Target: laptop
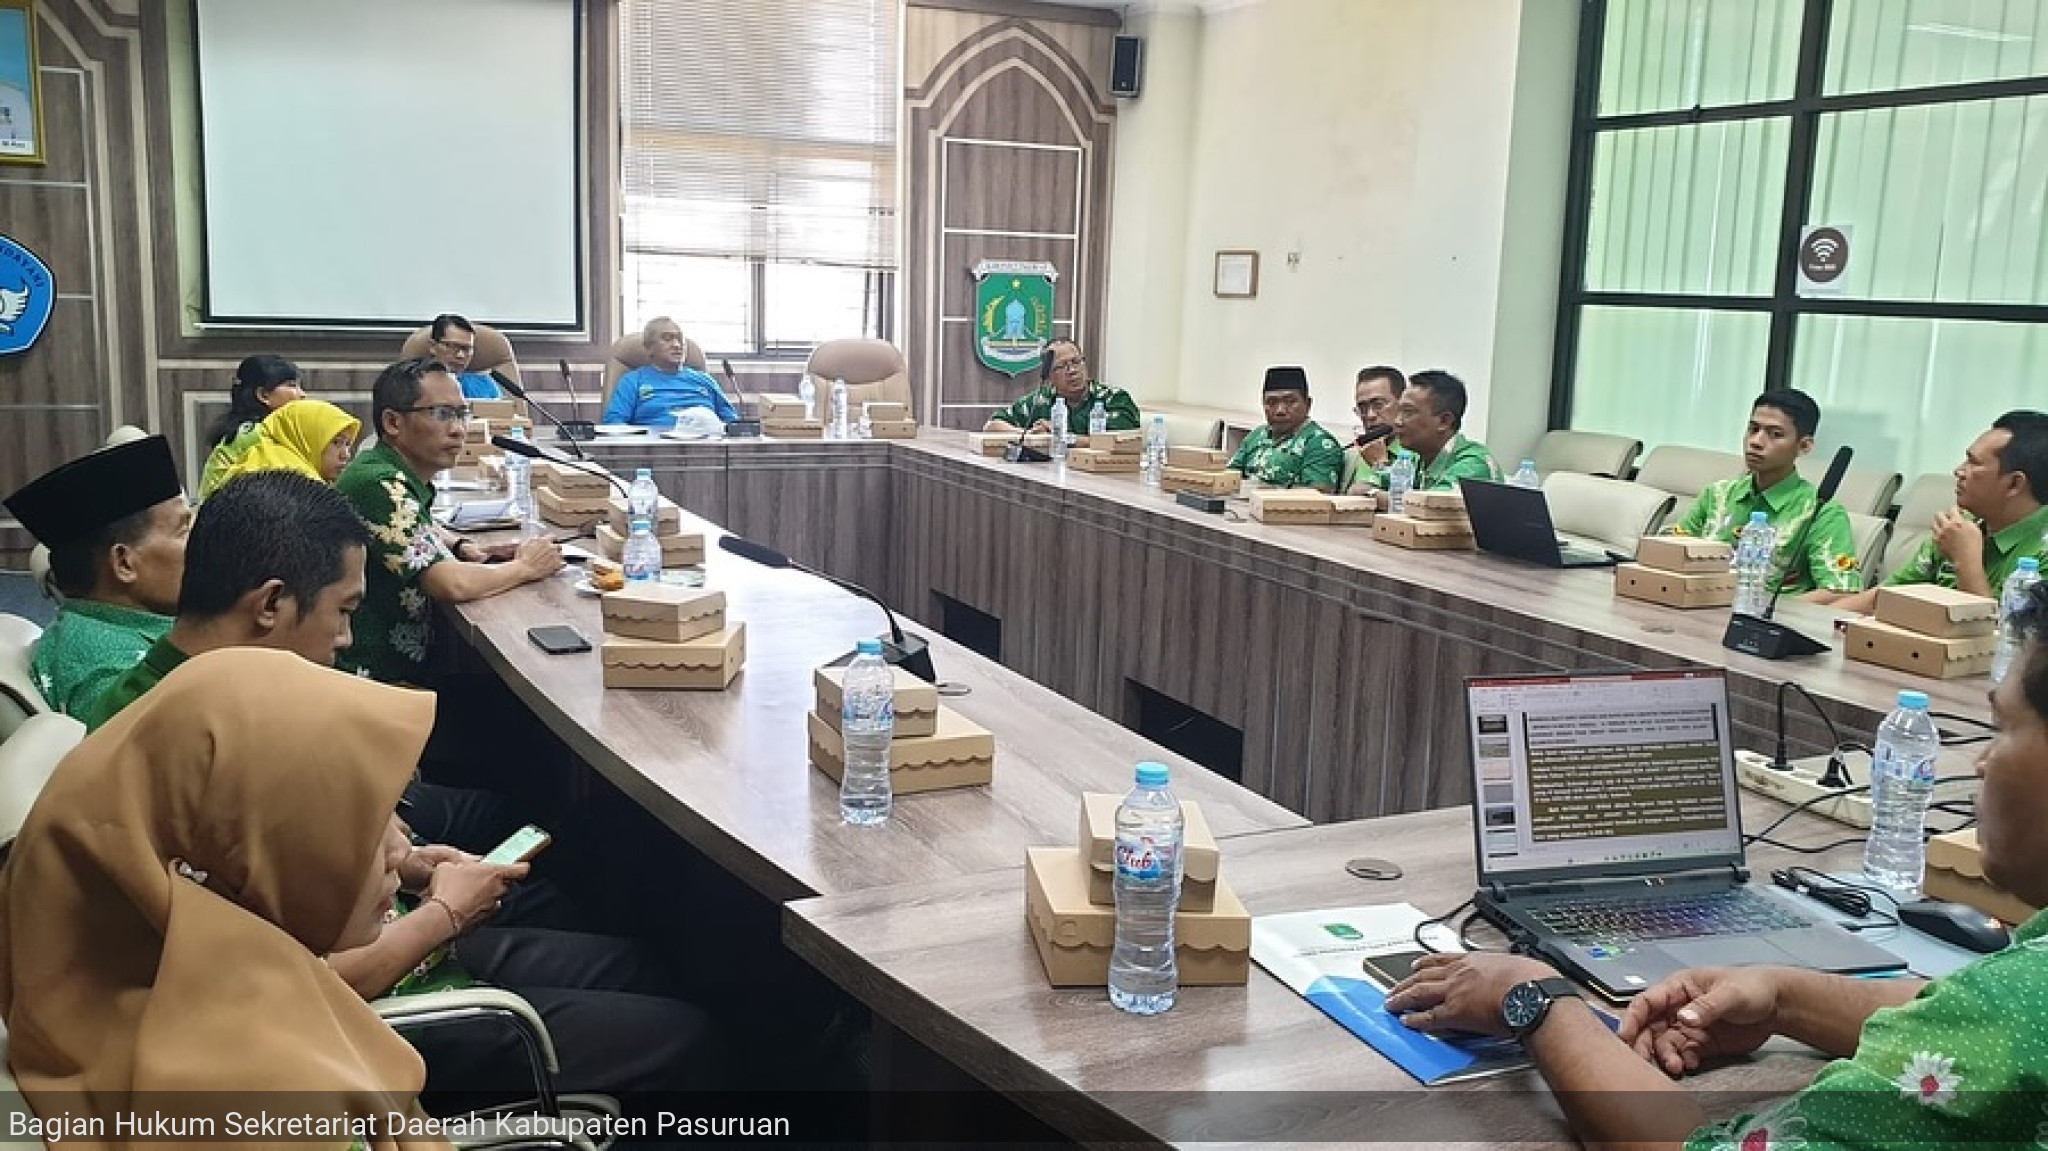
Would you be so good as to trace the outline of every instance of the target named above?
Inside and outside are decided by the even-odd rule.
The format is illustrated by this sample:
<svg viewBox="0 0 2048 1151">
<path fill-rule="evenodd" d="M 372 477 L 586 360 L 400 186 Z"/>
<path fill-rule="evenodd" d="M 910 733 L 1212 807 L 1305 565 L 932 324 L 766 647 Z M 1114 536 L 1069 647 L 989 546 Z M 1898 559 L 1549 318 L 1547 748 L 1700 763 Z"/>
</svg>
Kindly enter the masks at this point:
<svg viewBox="0 0 2048 1151">
<path fill-rule="evenodd" d="M 1519 487 L 1506 483 L 1462 477 L 1460 481 L 1466 509 L 1479 550 L 1555 568 L 1612 567 L 1620 557 L 1605 551 L 1578 547 L 1561 540 L 1555 531 L 1544 493 L 1540 489 Z"/>
<path fill-rule="evenodd" d="M 1466 687 L 1474 780 L 1478 910 L 1482 916 L 1612 1002 L 1621 1002 L 1683 968 L 1710 965 L 1787 964 L 1849 975 L 1902 970 L 1904 961 L 1824 920 L 1772 887 L 1748 884 L 1723 671 L 1702 670 L 1470 678 Z"/>
</svg>

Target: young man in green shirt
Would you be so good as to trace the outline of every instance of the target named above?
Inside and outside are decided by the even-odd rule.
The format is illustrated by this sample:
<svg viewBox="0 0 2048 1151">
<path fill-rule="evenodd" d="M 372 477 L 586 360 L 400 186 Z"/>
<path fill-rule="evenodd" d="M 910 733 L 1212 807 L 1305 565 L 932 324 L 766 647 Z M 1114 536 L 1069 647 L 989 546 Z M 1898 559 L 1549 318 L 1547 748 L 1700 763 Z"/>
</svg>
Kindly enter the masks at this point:
<svg viewBox="0 0 2048 1151">
<path fill-rule="evenodd" d="M 1538 959 L 1501 953 L 1429 956 L 1388 998 L 1386 1007 L 1415 1029 L 1500 1035 L 1511 1032 L 1503 1011 L 1510 990 L 1516 991 L 1521 1040 L 1561 1103 L 1574 1131 L 1588 1145 L 1724 1148 L 2039 1147 L 2048 1119 L 2048 914 L 2037 913 L 2015 932 L 2011 945 L 1937 980 L 1856 978 L 1770 965 L 1694 969 L 1676 974 L 1634 998 L 1617 1033 Z M 2039 587 L 2025 626 L 2031 641 L 1990 700 L 1997 732 L 1976 761 L 1983 792 L 1976 806 L 1984 878 L 2033 907 L 2048 906 L 2048 587 Z M 1804 1090 L 1751 1113 L 1711 1123 L 1694 1094 L 1672 1081 L 1713 1062 L 1745 1058 L 1779 1034 L 1834 1057 Z M 1548 1001 L 1531 1022 L 1521 1007 Z"/>
<path fill-rule="evenodd" d="M 461 603 L 484 598 L 554 574 L 563 564 L 559 547 L 545 537 L 487 550 L 445 532 L 431 518 L 433 474 L 453 467 L 464 442 L 470 411 L 456 378 L 434 359 L 405 360 L 384 369 L 373 386 L 373 416 L 380 442 L 357 455 L 335 485 L 367 523 L 371 537 L 366 595 L 355 619 L 355 643 L 341 655 L 341 666 L 387 683 L 427 685 L 436 602 Z"/>
<path fill-rule="evenodd" d="M 1413 484 L 1414 491 L 1455 491 L 1461 477 L 1499 481 L 1502 473 L 1485 445 L 1462 436 L 1462 421 L 1468 406 L 1468 391 L 1462 380 L 1442 370 L 1429 370 L 1412 375 L 1394 405 L 1394 428 L 1399 447 L 1417 456 L 1417 470 Z M 1388 485 L 1388 466 L 1362 468 L 1353 485 L 1361 491 L 1376 490 L 1383 493 Z"/>
<path fill-rule="evenodd" d="M 1262 401 L 1267 423 L 1249 434 L 1231 459 L 1227 467 L 1265 486 L 1281 488 L 1305 487 L 1332 494 L 1339 483 L 1344 455 L 1342 444 L 1309 417 L 1311 402 L 1306 372 L 1297 366 L 1270 367 L 1264 378 Z"/>
<path fill-rule="evenodd" d="M 1816 487 L 1799 474 L 1796 461 L 1811 450 L 1821 413 L 1815 400 L 1796 388 L 1763 392 L 1753 403 L 1744 440 L 1745 475 L 1712 483 L 1699 493 L 1675 533 L 1734 543 L 1756 510 L 1764 512 L 1777 537 L 1772 586 L 1824 603 L 1862 590 L 1864 578 L 1847 514 L 1838 503 L 1818 504 Z M 1810 520 L 1799 555 L 1791 551 Z"/>
<path fill-rule="evenodd" d="M 1937 515 L 1932 538 L 1885 582 L 1887 586 L 1929 583 L 1995 598 L 2002 595 L 2004 585 L 2023 557 L 2042 557 L 2048 550 L 2048 413 L 2018 410 L 2006 413 L 1972 443 L 1954 474 L 1957 506 Z M 1876 589 L 1840 600 L 1838 608 L 1867 613 L 1874 608 Z"/>
<path fill-rule="evenodd" d="M 51 580 L 65 599 L 56 619 L 37 641 L 30 667 L 37 689 L 54 709 L 75 716 L 115 678 L 136 664 L 150 646 L 169 630 L 176 607 L 192 513 L 184 497 L 168 441 L 163 436 L 150 436 L 88 454 L 49 472 L 7 498 L 5 505 L 30 533 L 49 549 Z"/>
<path fill-rule="evenodd" d="M 1362 494 L 1372 489 L 1373 476 L 1387 465 L 1393 436 L 1394 408 L 1407 385 L 1406 376 L 1396 367 L 1375 364 L 1359 370 L 1354 385 L 1354 408 L 1363 428 L 1360 438 L 1345 449 L 1345 461 L 1340 490 L 1350 494 Z"/>
<path fill-rule="evenodd" d="M 1042 361 L 1040 386 L 990 417 L 983 431 L 1041 433 L 1049 431 L 1052 406 L 1057 398 L 1066 401 L 1068 431 L 1075 436 L 1088 434 L 1092 409 L 1099 401 L 1105 408 L 1108 431 L 1131 430 L 1140 427 L 1140 411 L 1129 393 L 1088 378 L 1085 356 L 1075 340 L 1055 339 L 1047 343 Z"/>
</svg>

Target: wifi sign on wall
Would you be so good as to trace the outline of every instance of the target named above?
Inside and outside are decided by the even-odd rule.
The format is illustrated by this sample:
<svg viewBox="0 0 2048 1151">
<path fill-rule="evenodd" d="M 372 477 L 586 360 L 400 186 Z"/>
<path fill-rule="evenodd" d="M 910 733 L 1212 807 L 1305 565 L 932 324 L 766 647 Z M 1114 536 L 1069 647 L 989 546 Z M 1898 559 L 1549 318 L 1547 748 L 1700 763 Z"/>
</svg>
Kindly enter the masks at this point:
<svg viewBox="0 0 2048 1151">
<path fill-rule="evenodd" d="M 1841 295 L 1847 290 L 1853 225 L 1810 225 L 1803 230 L 1797 256 L 1797 291 L 1800 296 Z"/>
</svg>

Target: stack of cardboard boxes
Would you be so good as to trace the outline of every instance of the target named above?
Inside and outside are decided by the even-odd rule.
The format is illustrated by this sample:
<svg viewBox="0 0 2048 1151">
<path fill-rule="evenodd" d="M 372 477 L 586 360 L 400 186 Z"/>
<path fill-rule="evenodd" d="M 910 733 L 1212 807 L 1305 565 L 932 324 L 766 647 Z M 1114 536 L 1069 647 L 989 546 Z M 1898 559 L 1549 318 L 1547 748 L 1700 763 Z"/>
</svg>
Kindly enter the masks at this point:
<svg viewBox="0 0 2048 1151">
<path fill-rule="evenodd" d="M 664 497 L 658 499 L 657 509 L 651 526 L 662 551 L 662 568 L 672 569 L 702 565 L 705 561 L 705 541 L 702 533 L 682 531 L 679 506 Z M 625 541 L 631 530 L 629 508 L 623 496 L 613 492 L 608 494 L 605 506 L 606 519 L 595 526 L 594 536 L 603 554 L 614 561 L 622 560 Z"/>
<path fill-rule="evenodd" d="M 1853 619 L 1846 625 L 1845 656 L 1849 658 L 1928 677 L 1943 679 L 1988 673 L 1997 645 L 1998 604 L 1994 599 L 1934 585 L 1879 588 L 1874 619 Z"/>
<path fill-rule="evenodd" d="M 1169 446 L 1166 464 L 1161 473 L 1160 488 L 1165 493 L 1189 492 L 1204 495 L 1227 496 L 1236 495 L 1242 484 L 1240 473 L 1227 469 L 1232 453 L 1227 450 L 1176 446 Z"/>
<path fill-rule="evenodd" d="M 1115 815 L 1122 796 L 1091 793 L 1082 796 L 1078 847 L 1035 847 L 1026 849 L 1026 920 L 1051 986 L 1106 986 L 1115 937 Z M 1173 928 L 1180 985 L 1242 985 L 1249 981 L 1252 916 L 1220 876 L 1220 851 L 1198 803 L 1183 801 L 1182 890 Z"/>
<path fill-rule="evenodd" d="M 863 404 L 863 415 L 867 423 L 870 439 L 915 439 L 917 432 L 917 426 L 907 405 L 899 402 L 881 401 L 870 401 Z"/>
<path fill-rule="evenodd" d="M 1372 525 L 1375 541 L 1415 550 L 1473 550 L 1476 546 L 1471 524 L 1466 512 L 1462 494 L 1454 491 L 1409 492 L 1404 498 L 1404 514 L 1383 513 L 1374 517 Z"/>
<path fill-rule="evenodd" d="M 656 582 L 635 583 L 601 597 L 601 611 L 605 637 L 600 651 L 605 688 L 693 690 L 724 690 L 740 672 L 745 660 L 745 623 L 727 620 L 724 593 Z"/>
<path fill-rule="evenodd" d="M 1134 429 L 1089 435 L 1082 438 L 1069 452 L 1069 462 L 1077 470 L 1099 473 L 1138 473 L 1142 462 L 1143 432 Z"/>
<path fill-rule="evenodd" d="M 952 788 L 987 785 L 992 779 L 995 744 L 993 734 L 953 710 L 939 705 L 936 687 L 898 668 L 891 668 L 895 678 L 893 737 L 890 756 L 891 791 L 895 796 Z M 845 666 L 827 666 L 814 671 L 815 707 L 807 714 L 810 763 L 835 781 L 843 777 L 845 752 L 841 730 Z"/>
<path fill-rule="evenodd" d="M 590 527 L 606 518 L 609 499 L 613 490 L 611 482 L 601 471 L 596 473 L 550 460 L 535 460 L 530 473 L 536 512 L 543 521 L 555 526 L 581 529 Z"/>
<path fill-rule="evenodd" d="M 807 418 L 803 402 L 798 396 L 773 394 L 761 396 L 758 408 L 761 417 L 763 434 L 768 437 L 787 439 L 823 439 L 825 421 L 817 415 Z M 815 402 L 821 406 L 829 402 L 822 392 Z"/>
<path fill-rule="evenodd" d="M 1640 539 L 1635 562 L 1616 565 L 1614 590 L 1615 595 L 1682 609 L 1729 607 L 1733 602 L 1736 581 L 1732 569 L 1733 547 L 1727 543 L 1685 536 L 1654 536 Z"/>
<path fill-rule="evenodd" d="M 1376 502 L 1373 496 L 1332 496 L 1310 489 L 1260 489 L 1253 490 L 1249 498 L 1252 519 L 1273 524 L 1372 527 L 1376 517 Z"/>
<path fill-rule="evenodd" d="M 978 432 L 969 434 L 968 438 L 975 451 L 984 457 L 1002 458 L 1012 445 L 1018 443 L 1041 452 L 1049 451 L 1051 444 L 1050 433 Z"/>
</svg>

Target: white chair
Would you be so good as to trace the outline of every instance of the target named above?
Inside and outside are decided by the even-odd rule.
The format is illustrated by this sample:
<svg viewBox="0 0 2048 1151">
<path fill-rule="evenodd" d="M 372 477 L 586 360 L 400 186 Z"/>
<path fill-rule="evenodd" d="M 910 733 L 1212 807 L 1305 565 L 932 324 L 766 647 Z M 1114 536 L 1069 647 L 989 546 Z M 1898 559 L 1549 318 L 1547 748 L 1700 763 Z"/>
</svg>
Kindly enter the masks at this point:
<svg viewBox="0 0 2048 1151">
<path fill-rule="evenodd" d="M 1220 446 L 1224 423 L 1216 418 L 1184 413 L 1170 409 L 1156 409 L 1146 408 L 1141 411 L 1141 426 L 1148 426 L 1155 416 L 1163 418 L 1167 430 L 1168 444 L 1176 446 L 1214 448 Z"/>
<path fill-rule="evenodd" d="M 41 790 L 64 757 L 84 739 L 87 733 L 85 726 L 74 718 L 51 712 L 30 716 L 0 747 L 0 852 L 11 846 Z"/>
<path fill-rule="evenodd" d="M 1634 482 L 1658 489 L 1676 497 L 1679 507 L 1687 506 L 1710 483 L 1742 474 L 1746 468 L 1743 459 L 1738 454 L 1667 444 L 1651 449 L 1634 477 Z"/>
<path fill-rule="evenodd" d="M 1642 449 L 1641 441 L 1625 436 L 1570 430 L 1553 430 L 1545 433 L 1536 446 L 1533 458 L 1539 473 L 1546 476 L 1559 471 L 1628 480 L 1633 462 Z"/>
<path fill-rule="evenodd" d="M 1650 531 L 1668 515 L 1675 502 L 1673 495 L 1634 483 L 1571 471 L 1555 471 L 1545 474 L 1542 485 L 1555 529 L 1560 533 L 1592 541 L 1609 550 L 1633 556 L 1640 537 Z"/>
<path fill-rule="evenodd" d="M 1850 510 L 1847 514 L 1850 522 L 1864 588 L 1872 586 L 1887 553 L 1888 544 L 1893 534 L 1893 524 L 1887 519 Z"/>
<path fill-rule="evenodd" d="M 1878 583 L 1887 578 L 1913 558 L 1932 535 L 1933 521 L 1937 514 L 1955 505 L 1954 478 L 1950 473 L 1929 473 L 1915 478 L 1902 492 L 1894 528 L 1881 566 L 1876 573 Z"/>
<path fill-rule="evenodd" d="M 1900 474 L 1861 469 L 1852 466 L 1847 470 L 1834 498 L 1849 512 L 1882 517 L 1888 514 L 1901 482 Z M 1832 457 L 1820 457 L 1810 454 L 1798 460 L 1797 468 L 1803 477 L 1817 485 L 1822 481 L 1832 461 Z"/>
<path fill-rule="evenodd" d="M 53 711 L 35 686 L 30 668 L 34 646 L 41 636 L 41 628 L 30 620 L 9 614 L 0 614 L 0 741 L 6 741 L 32 717 Z"/>
</svg>

